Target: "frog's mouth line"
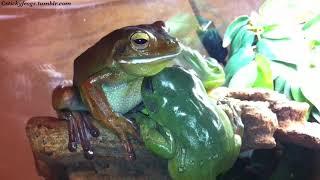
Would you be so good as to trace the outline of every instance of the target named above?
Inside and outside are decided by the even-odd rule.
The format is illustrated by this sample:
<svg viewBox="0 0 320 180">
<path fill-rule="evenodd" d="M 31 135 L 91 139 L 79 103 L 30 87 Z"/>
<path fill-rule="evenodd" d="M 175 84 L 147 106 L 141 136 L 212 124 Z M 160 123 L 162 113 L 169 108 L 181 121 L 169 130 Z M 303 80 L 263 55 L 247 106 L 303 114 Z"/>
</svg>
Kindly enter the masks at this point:
<svg viewBox="0 0 320 180">
<path fill-rule="evenodd" d="M 126 64 L 140 64 L 149 63 L 165 61 L 171 59 L 172 59 L 180 54 L 181 51 L 178 51 L 177 53 L 165 55 L 165 56 L 154 57 L 148 58 L 144 58 L 138 59 L 140 58 L 132 59 L 129 61 L 124 60 L 120 60 L 119 63 Z"/>
</svg>

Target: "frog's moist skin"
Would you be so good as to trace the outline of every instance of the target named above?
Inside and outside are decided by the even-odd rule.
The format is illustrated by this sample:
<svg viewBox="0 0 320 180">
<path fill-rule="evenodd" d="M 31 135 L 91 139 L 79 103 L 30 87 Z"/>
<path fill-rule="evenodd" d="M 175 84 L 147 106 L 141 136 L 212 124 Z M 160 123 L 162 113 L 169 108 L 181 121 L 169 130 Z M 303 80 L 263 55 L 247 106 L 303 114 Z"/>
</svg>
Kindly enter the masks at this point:
<svg viewBox="0 0 320 180">
<path fill-rule="evenodd" d="M 61 118 L 68 120 L 69 138 L 69 149 L 72 151 L 76 150 L 76 146 L 79 140 L 87 158 L 93 158 L 93 152 L 89 140 L 89 133 L 93 136 L 99 136 L 98 130 L 91 124 L 90 119 L 96 119 L 106 127 L 111 130 L 118 136 L 128 153 L 129 159 L 135 158 L 131 143 L 128 140 L 128 135 L 132 135 L 138 138 L 136 130 L 131 122 L 121 115 L 140 103 L 142 99 L 140 91 L 143 77 L 154 75 L 159 72 L 164 68 L 172 64 L 172 59 L 180 53 L 180 46 L 178 41 L 167 34 L 164 22 L 158 21 L 152 24 L 146 24 L 142 25 L 125 27 L 114 31 L 104 37 L 93 46 L 88 49 L 75 60 L 74 65 L 73 87 L 64 87 L 60 86 L 55 89 L 53 93 L 53 106 L 57 111 Z"/>
<path fill-rule="evenodd" d="M 216 176 L 230 168 L 236 159 L 240 151 L 241 141 L 241 136 L 234 132 L 234 125 L 227 115 L 208 96 L 203 85 L 196 75 L 181 68 L 171 67 L 165 69 L 153 77 L 148 77 L 143 80 L 142 91 L 143 102 L 146 107 L 147 113 L 142 113 L 136 116 L 136 120 L 140 126 L 141 135 L 147 148 L 157 155 L 168 160 L 168 167 L 170 175 L 173 179 L 184 180 L 192 179 L 193 180 L 209 180 L 216 179 Z"/>
</svg>

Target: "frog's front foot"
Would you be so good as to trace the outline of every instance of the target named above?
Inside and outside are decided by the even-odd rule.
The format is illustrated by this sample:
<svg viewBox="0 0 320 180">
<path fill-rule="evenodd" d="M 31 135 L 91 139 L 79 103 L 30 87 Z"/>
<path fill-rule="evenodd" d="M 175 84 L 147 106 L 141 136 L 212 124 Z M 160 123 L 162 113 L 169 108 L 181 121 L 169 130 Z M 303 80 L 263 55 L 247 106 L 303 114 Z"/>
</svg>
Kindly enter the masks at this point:
<svg viewBox="0 0 320 180">
<path fill-rule="evenodd" d="M 233 102 L 224 98 L 217 100 L 217 103 L 223 110 L 226 113 L 234 128 L 234 132 L 237 134 L 242 136 L 243 134 L 244 126 L 241 119 L 241 111 L 240 107 Z"/>
<path fill-rule="evenodd" d="M 87 112 L 71 111 L 61 111 L 59 114 L 60 118 L 67 120 L 68 124 L 68 128 L 69 140 L 68 147 L 71 152 L 75 152 L 77 148 L 77 144 L 81 144 L 84 154 L 87 159 L 91 159 L 95 156 L 94 155 L 92 147 L 90 143 L 90 135 L 94 137 L 98 137 L 99 135 L 99 130 L 91 123 L 92 119 L 91 115 Z"/>
<path fill-rule="evenodd" d="M 120 114 L 116 113 L 111 117 L 107 119 L 109 120 L 105 121 L 103 121 L 108 128 L 112 129 L 114 133 L 118 136 L 128 155 L 127 154 L 127 159 L 130 160 L 131 160 L 135 159 L 135 155 L 132 144 L 130 143 L 128 134 L 129 135 L 133 136 L 136 139 L 141 141 L 141 139 L 137 131 L 137 129 L 131 121 Z"/>
</svg>

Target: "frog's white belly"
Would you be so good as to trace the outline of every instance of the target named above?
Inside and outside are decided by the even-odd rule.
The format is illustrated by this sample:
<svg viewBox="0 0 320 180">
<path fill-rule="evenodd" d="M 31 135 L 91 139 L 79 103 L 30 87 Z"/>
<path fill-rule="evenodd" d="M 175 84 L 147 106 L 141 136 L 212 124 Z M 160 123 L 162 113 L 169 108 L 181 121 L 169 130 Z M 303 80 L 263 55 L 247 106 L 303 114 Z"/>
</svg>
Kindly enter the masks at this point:
<svg viewBox="0 0 320 180">
<path fill-rule="evenodd" d="M 111 86 L 106 84 L 102 86 L 104 92 L 107 97 L 108 101 L 110 104 L 114 112 L 120 113 L 123 114 L 129 111 L 134 107 L 139 104 L 142 100 L 141 91 L 141 87 L 143 78 L 139 78 L 139 79 L 126 83 L 117 84 L 115 85 L 111 85 Z"/>
</svg>

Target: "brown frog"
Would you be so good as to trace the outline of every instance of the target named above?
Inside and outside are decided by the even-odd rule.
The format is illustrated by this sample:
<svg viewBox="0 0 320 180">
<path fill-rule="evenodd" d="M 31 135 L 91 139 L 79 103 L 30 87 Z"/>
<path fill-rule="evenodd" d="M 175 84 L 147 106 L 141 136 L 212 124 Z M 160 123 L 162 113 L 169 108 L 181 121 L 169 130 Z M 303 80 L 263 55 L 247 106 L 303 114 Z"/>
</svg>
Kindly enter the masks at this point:
<svg viewBox="0 0 320 180">
<path fill-rule="evenodd" d="M 57 111 L 60 118 L 66 119 L 68 123 L 69 141 L 69 151 L 76 151 L 78 142 L 80 142 L 86 158 L 93 158 L 93 151 L 89 139 L 89 134 L 95 137 L 99 136 L 99 131 L 92 123 L 93 119 L 97 120 L 107 128 L 111 130 L 118 136 L 127 152 L 129 160 L 134 158 L 134 152 L 131 144 L 127 137 L 130 135 L 139 138 L 134 125 L 126 118 L 122 115 L 137 105 L 142 101 L 141 92 L 141 86 L 143 77 L 151 76 L 156 74 L 173 63 L 173 59 L 180 53 L 181 49 L 178 41 L 169 35 L 166 29 L 164 22 L 158 21 L 151 24 L 147 24 L 125 27 L 114 31 L 104 37 L 74 60 L 74 74 L 72 86 L 59 86 L 54 90 L 52 99 L 53 107 Z"/>
</svg>

